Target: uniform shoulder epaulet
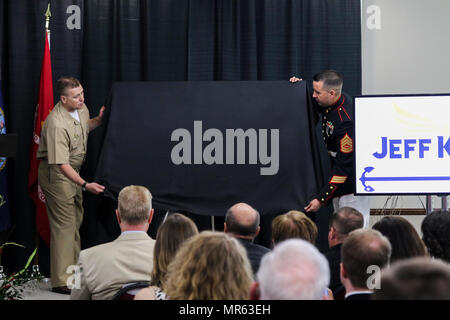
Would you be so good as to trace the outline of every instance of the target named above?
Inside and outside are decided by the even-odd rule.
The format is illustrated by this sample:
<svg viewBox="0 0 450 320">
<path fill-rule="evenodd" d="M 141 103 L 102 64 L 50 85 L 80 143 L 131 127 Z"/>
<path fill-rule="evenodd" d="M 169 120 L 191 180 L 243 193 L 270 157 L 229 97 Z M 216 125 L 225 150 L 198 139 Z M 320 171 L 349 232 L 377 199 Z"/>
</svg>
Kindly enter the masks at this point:
<svg viewBox="0 0 450 320">
<path fill-rule="evenodd" d="M 340 119 L 342 122 L 346 121 L 350 121 L 352 120 L 345 108 L 346 107 L 340 106 L 337 109 Z"/>
</svg>

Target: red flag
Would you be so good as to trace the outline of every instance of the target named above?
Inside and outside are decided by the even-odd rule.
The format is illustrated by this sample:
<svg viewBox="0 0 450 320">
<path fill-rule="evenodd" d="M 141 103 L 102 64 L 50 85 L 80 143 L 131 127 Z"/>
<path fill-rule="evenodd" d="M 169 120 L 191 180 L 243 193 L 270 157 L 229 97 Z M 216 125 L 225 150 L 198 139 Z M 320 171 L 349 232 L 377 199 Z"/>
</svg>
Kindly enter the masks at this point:
<svg viewBox="0 0 450 320">
<path fill-rule="evenodd" d="M 54 105 L 53 92 L 52 73 L 48 31 L 46 31 L 45 47 L 42 65 L 40 80 L 39 97 L 38 104 L 36 108 L 34 129 L 30 157 L 30 165 L 28 187 L 28 191 L 36 206 L 36 223 L 38 231 L 42 239 L 49 245 L 50 243 L 50 232 L 48 218 L 45 205 L 45 197 L 38 182 L 38 172 L 39 160 L 35 157 L 38 149 L 41 131 L 43 125 L 46 118 L 51 111 Z"/>
</svg>

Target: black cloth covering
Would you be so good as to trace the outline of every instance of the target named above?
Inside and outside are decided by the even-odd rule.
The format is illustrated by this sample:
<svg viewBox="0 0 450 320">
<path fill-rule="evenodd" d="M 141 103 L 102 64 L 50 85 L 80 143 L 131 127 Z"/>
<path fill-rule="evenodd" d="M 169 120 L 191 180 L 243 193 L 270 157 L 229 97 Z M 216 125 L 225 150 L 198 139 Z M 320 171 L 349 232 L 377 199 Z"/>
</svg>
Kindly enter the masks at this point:
<svg viewBox="0 0 450 320">
<path fill-rule="evenodd" d="M 107 187 L 106 195 L 115 198 L 122 187 L 132 184 L 147 186 L 152 193 L 154 205 L 165 210 L 188 212 L 200 215 L 224 216 L 230 206 L 238 202 L 246 202 L 255 207 L 261 214 L 285 212 L 294 209 L 301 210 L 317 191 L 321 181 L 321 168 L 316 168 L 318 155 L 315 128 L 315 117 L 306 83 L 292 84 L 287 81 L 189 81 L 183 82 L 123 82 L 113 84 L 108 107 L 107 127 L 101 154 L 96 173 L 96 180 Z M 205 164 L 203 159 L 195 165 L 194 140 L 200 141 L 201 136 L 194 132 L 194 121 L 200 121 L 202 126 L 201 134 L 212 128 L 220 130 L 223 137 L 222 149 L 218 147 L 215 152 L 223 152 L 223 164 Z M 258 138 L 257 164 L 250 164 L 249 154 L 251 147 L 248 139 L 245 145 L 245 164 L 237 164 L 237 141 L 234 150 L 234 164 L 226 164 L 227 142 L 227 129 L 255 130 Z M 172 132 L 181 127 L 190 132 L 191 140 L 191 164 L 174 164 L 171 157 L 172 150 L 181 140 L 171 141 Z M 262 168 L 275 164 L 276 155 L 271 140 L 274 129 L 279 129 L 279 168 L 275 175 L 261 175 Z M 261 142 L 267 142 L 268 155 L 272 157 L 271 164 L 260 164 Z M 203 141 L 201 151 L 205 150 L 217 137 L 208 141 Z M 267 136 L 260 138 L 260 129 L 267 129 Z"/>
</svg>

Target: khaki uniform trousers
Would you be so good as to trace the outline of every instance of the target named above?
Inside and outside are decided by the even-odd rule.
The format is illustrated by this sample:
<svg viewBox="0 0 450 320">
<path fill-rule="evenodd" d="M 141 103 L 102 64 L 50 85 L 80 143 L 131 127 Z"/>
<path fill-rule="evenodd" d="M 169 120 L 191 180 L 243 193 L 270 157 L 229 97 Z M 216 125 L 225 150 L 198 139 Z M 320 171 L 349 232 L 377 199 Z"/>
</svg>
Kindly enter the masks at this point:
<svg viewBox="0 0 450 320">
<path fill-rule="evenodd" d="M 83 220 L 82 191 L 81 187 L 72 182 L 63 175 L 58 165 L 49 165 L 45 159 L 41 159 L 38 174 L 39 182 L 46 198 L 46 206 L 50 228 L 51 282 L 53 287 L 66 286 L 68 278 L 72 275 L 73 270 L 67 270 L 68 266 L 76 265 L 80 250 L 80 240 L 79 229 Z M 80 167 L 71 166 L 78 172 Z"/>
</svg>

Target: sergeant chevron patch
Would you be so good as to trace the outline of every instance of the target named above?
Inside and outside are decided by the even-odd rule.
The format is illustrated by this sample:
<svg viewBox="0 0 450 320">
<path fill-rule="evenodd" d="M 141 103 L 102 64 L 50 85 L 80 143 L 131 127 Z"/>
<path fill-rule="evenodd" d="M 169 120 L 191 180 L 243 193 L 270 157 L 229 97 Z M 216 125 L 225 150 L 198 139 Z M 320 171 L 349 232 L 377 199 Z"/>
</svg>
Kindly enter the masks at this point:
<svg viewBox="0 0 450 320">
<path fill-rule="evenodd" d="M 349 137 L 347 133 L 346 133 L 344 137 L 342 138 L 340 142 L 340 146 L 341 152 L 346 153 L 351 153 L 353 150 L 353 142 L 351 138 Z"/>
</svg>

